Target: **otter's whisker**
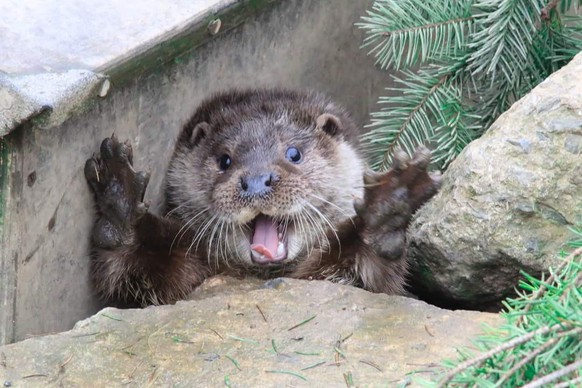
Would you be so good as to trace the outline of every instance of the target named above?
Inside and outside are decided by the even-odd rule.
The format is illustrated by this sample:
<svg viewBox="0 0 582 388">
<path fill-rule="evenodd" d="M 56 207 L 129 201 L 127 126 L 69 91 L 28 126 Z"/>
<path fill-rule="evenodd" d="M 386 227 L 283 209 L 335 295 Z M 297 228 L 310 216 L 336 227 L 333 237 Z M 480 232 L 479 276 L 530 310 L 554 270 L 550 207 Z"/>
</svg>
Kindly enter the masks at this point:
<svg viewBox="0 0 582 388">
<path fill-rule="evenodd" d="M 308 205 L 305 212 L 306 218 L 314 230 L 319 231 L 315 235 L 321 248 L 326 247 L 329 249 L 330 244 L 325 230 L 322 223 L 315 220 L 320 217 L 316 214 L 312 214 L 314 206 L 309 203 L 306 200 L 304 204 Z"/>
<path fill-rule="evenodd" d="M 236 234 L 232 222 L 225 222 L 223 226 L 225 227 L 223 236 L 223 229 L 221 228 L 220 240 L 224 242 L 223 246 L 224 250 L 221 252 L 222 260 L 226 265 L 228 267 L 230 267 L 230 263 L 228 255 L 228 252 L 232 251 L 231 245 L 230 243 L 230 239 L 234 239 Z"/>
<path fill-rule="evenodd" d="M 171 253 L 173 248 L 176 242 L 178 239 L 177 243 L 179 244 L 182 238 L 194 223 L 198 219 L 205 213 L 210 209 L 207 207 L 202 209 L 198 212 L 198 213 L 189 219 L 180 229 L 176 234 L 176 235 L 172 241 L 169 251 L 171 255 Z"/>
<path fill-rule="evenodd" d="M 340 211 L 342 215 L 346 217 L 351 219 L 353 215 L 348 213 L 347 212 L 346 210 L 335 204 L 323 198 L 312 193 L 311 192 L 311 196 L 335 208 Z"/>
<path fill-rule="evenodd" d="M 217 250 L 216 261 L 218 265 L 219 261 L 224 262 L 224 251 L 226 244 L 223 237 L 225 222 L 223 219 L 221 219 L 219 225 L 217 239 Z"/>
<path fill-rule="evenodd" d="M 301 213 L 297 219 L 298 230 L 297 231 L 298 235 L 302 237 L 301 238 L 305 239 L 306 248 L 309 252 L 311 250 L 311 246 L 309 234 L 306 233 L 305 227 L 304 222 L 305 224 L 304 215 Z"/>
<path fill-rule="evenodd" d="M 311 208 L 330 228 L 330 229 L 333 233 L 337 241 L 338 245 L 338 257 L 341 256 L 341 242 L 336 230 L 336 229 L 329 219 L 323 214 L 317 208 L 306 201 L 305 204 Z"/>
<path fill-rule="evenodd" d="M 214 237 L 221 222 L 221 220 L 218 220 L 218 222 L 213 223 L 212 230 L 210 236 L 207 240 L 208 244 L 208 248 L 207 252 L 209 256 L 214 256 L 215 258 L 216 264 L 218 267 L 218 259 L 219 261 L 218 254 L 219 250 L 215 247 L 217 255 L 213 253 L 212 246 L 214 241 Z M 217 241 L 217 244 L 219 244 L 219 241 Z"/>
<path fill-rule="evenodd" d="M 197 233 L 193 239 L 187 251 L 187 255 L 189 254 L 193 246 L 195 245 L 195 250 L 198 251 L 199 245 L 201 241 L 206 234 L 206 232 L 211 226 L 214 222 L 215 220 L 218 216 L 217 215 L 213 215 L 210 219 L 205 222 L 199 229 Z M 208 260 L 210 263 L 210 257 L 208 256 Z M 210 252 L 207 252 L 207 256 L 209 253 Z"/>
<path fill-rule="evenodd" d="M 306 240 L 307 251 L 308 256 L 314 249 L 317 241 L 318 246 L 323 246 L 324 242 L 322 239 L 325 235 L 322 228 L 320 224 L 316 222 L 310 212 L 307 208 L 301 215 L 301 219 L 302 231 L 303 235 Z"/>
<path fill-rule="evenodd" d="M 217 268 L 221 262 L 224 262 L 224 250 L 226 245 L 226 241 L 224 241 L 224 237 L 223 235 L 226 222 L 222 217 L 217 225 L 216 246 L 216 251 L 215 260 Z"/>
<path fill-rule="evenodd" d="M 319 247 L 327 246 L 329 245 L 324 238 L 326 239 L 325 232 L 322 227 L 320 223 L 316 222 L 316 220 L 310 209 L 306 209 L 304 215 L 306 223 L 310 226 L 307 230 L 311 232 L 308 236 L 310 235 L 311 243 L 312 246 L 310 250 L 315 246 L 315 242 L 316 238 Z"/>
<path fill-rule="evenodd" d="M 163 216 L 167 218 L 169 217 L 179 210 L 180 210 L 188 205 L 192 201 L 187 201 L 177 206 L 169 211 Z"/>
<path fill-rule="evenodd" d="M 228 267 L 230 267 L 230 263 L 228 259 L 227 255 L 230 250 L 230 246 L 229 237 L 233 239 L 235 235 L 234 230 L 230 231 L 232 223 L 230 222 L 224 221 L 222 222 L 219 237 L 222 248 L 221 253 L 222 262 Z"/>
</svg>

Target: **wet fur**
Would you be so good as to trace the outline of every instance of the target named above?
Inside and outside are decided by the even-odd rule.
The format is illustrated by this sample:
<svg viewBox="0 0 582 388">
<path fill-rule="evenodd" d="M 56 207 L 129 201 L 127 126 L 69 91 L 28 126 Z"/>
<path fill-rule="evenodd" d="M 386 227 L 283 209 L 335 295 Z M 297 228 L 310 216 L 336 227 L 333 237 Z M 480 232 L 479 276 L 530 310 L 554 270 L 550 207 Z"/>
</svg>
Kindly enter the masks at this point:
<svg viewBox="0 0 582 388">
<path fill-rule="evenodd" d="M 100 154 L 86 161 L 85 175 L 95 195 L 98 216 L 92 235 L 94 284 L 99 293 L 112 302 L 125 305 L 139 305 L 171 303 L 186 296 L 206 278 L 220 272 L 240 276 L 251 275 L 265 278 L 284 276 L 307 279 L 325 279 L 344 284 L 356 285 L 375 292 L 402 294 L 407 274 L 405 231 L 414 211 L 438 191 L 439 179 L 426 173 L 431 154 L 422 148 L 412 159 L 402 154 L 397 156 L 394 168 L 383 174 L 366 172 L 358 142 L 359 129 L 344 110 L 322 95 L 281 90 L 246 90 L 220 94 L 202 103 L 180 133 L 167 175 L 166 212 L 164 218 L 151 214 L 142 202 L 148 178 L 146 174 L 135 172 L 132 166 L 132 151 L 129 143 L 121 143 L 113 136 L 102 141 Z M 253 264 L 248 247 L 249 223 L 260 212 L 287 221 L 296 232 L 295 238 L 289 240 L 288 259 L 276 266 L 261 266 Z M 279 177 L 269 195 L 250 199 L 240 195 L 240 179 L 264 168 Z M 296 165 L 280 157 L 291 144 L 301 150 L 305 161 Z M 233 167 L 221 172 L 216 160 L 223 153 L 233 154 Z"/>
</svg>

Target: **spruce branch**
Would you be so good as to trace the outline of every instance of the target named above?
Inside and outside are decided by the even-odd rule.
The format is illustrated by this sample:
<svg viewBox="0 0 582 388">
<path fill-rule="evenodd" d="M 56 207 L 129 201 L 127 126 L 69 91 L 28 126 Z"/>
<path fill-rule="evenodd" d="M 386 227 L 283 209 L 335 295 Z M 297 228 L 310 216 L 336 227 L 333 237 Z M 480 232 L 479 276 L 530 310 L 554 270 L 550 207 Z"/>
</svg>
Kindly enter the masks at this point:
<svg viewBox="0 0 582 388">
<path fill-rule="evenodd" d="M 369 53 L 376 57 L 376 62 L 381 68 L 386 69 L 392 67 L 396 69 L 407 68 L 446 56 L 456 55 L 463 50 L 467 42 L 467 38 L 472 30 L 473 18 L 470 12 L 471 1 L 467 0 L 456 1 L 442 0 L 426 3 L 413 0 L 380 0 L 375 2 L 373 7 L 357 26 L 367 31 L 367 36 L 364 41 L 364 47 L 373 46 Z"/>
<path fill-rule="evenodd" d="M 559 22 L 555 20 L 550 24 L 546 25 L 552 40 L 554 52 L 549 57 L 556 68 L 561 67 L 582 50 L 582 14 L 577 14 L 575 15 L 565 15 L 561 16 Z M 558 19 L 556 15 L 554 19 Z"/>
<path fill-rule="evenodd" d="M 560 339 L 566 336 L 582 333 L 582 328 L 577 328 L 572 330 L 564 332 L 559 334 L 555 337 L 549 340 L 534 350 L 525 357 L 515 364 L 512 368 L 502 375 L 500 379 L 496 383 L 497 386 L 500 386 L 522 368 L 527 364 L 537 357 L 546 350 L 557 343 Z"/>
<path fill-rule="evenodd" d="M 535 380 L 528 384 L 523 386 L 523 388 L 537 388 L 549 383 L 559 378 L 568 374 L 576 371 L 580 368 L 582 368 L 582 360 L 580 360 L 556 371 L 540 378 Z"/>
<path fill-rule="evenodd" d="M 446 168 L 451 161 L 473 140 L 477 137 L 480 126 L 478 125 L 479 117 L 466 110 L 463 103 L 462 83 L 456 80 L 451 83 L 447 94 L 447 98 L 441 107 L 442 115 L 442 120 L 437 120 L 433 137 L 429 139 L 429 143 L 434 145 L 432 162 L 436 165 Z"/>
<path fill-rule="evenodd" d="M 447 26 L 451 24 L 467 23 L 472 21 L 474 17 L 466 17 L 462 18 L 458 18 L 436 23 L 431 23 L 420 26 L 418 26 L 385 32 L 380 35 L 389 36 L 400 34 L 407 34 L 416 32 L 424 30 L 438 29 L 438 28 Z"/>
<path fill-rule="evenodd" d="M 552 326 L 545 326 L 531 332 L 522 335 L 500 345 L 474 358 L 468 360 L 460 364 L 445 375 L 438 383 L 437 387 L 443 387 L 455 377 L 459 373 L 473 366 L 478 365 L 495 355 L 506 350 L 511 349 L 530 340 L 536 336 L 539 335 L 545 334 L 552 331 L 561 331 L 568 325 L 556 324 Z"/>
<path fill-rule="evenodd" d="M 422 140 L 433 137 L 433 118 L 441 114 L 440 108 L 446 97 L 445 85 L 454 77 L 456 69 L 450 67 L 449 71 L 435 72 L 433 68 L 420 69 L 418 73 L 405 72 L 407 79 L 394 78 L 396 82 L 403 85 L 401 89 L 395 88 L 389 90 L 406 92 L 399 96 L 391 98 L 381 98 L 379 104 L 389 104 L 379 112 L 372 114 L 372 122 L 369 127 L 374 128 L 363 138 L 369 141 L 371 150 L 381 151 L 381 153 L 376 152 L 376 159 L 371 161 L 373 167 L 386 169 L 390 166 L 395 149 L 399 147 L 412 155 L 416 146 L 422 144 Z"/>
<path fill-rule="evenodd" d="M 552 10 L 556 8 L 560 0 L 551 0 L 546 6 L 541 9 L 540 13 L 541 19 L 545 21 L 549 21 L 551 18 L 550 14 Z"/>
<path fill-rule="evenodd" d="M 582 255 L 582 247 L 573 252 L 564 260 L 560 263 L 556 269 L 552 271 L 550 276 L 546 281 L 541 283 L 540 287 L 531 295 L 530 300 L 536 300 L 540 298 L 546 290 L 547 284 L 552 284 L 555 280 L 557 275 L 570 263 L 573 258 L 577 256 Z M 516 324 L 519 325 L 524 322 L 527 318 L 527 314 L 533 304 L 529 302 L 521 312 Z"/>
<path fill-rule="evenodd" d="M 560 383 L 555 385 L 554 388 L 561 388 L 574 387 L 582 385 L 582 376 L 581 376 L 574 379 L 566 381 Z"/>
<path fill-rule="evenodd" d="M 386 168 L 396 148 L 404 148 L 409 154 L 421 143 L 432 148 L 436 167 L 445 168 L 468 143 L 484 133 L 497 117 L 549 75 L 563 66 L 582 50 L 582 14 L 564 15 L 565 10 L 577 9 L 582 0 L 437 0 L 430 2 L 419 0 L 376 0 L 373 7 L 357 26 L 367 31 L 363 47 L 368 47 L 382 69 L 404 69 L 403 75 L 394 77 L 398 86 L 389 90 L 399 93 L 396 97 L 380 97 L 379 104 L 386 106 L 372 115 L 371 131 L 363 137 L 367 144 L 373 168 Z M 457 67 L 454 75 L 446 75 L 452 67 Z"/>
<path fill-rule="evenodd" d="M 481 74 L 489 79 L 492 85 L 499 74 L 503 77 L 503 81 L 509 84 L 513 83 L 516 75 L 528 66 L 528 55 L 536 30 L 536 26 L 539 22 L 541 9 L 539 1 L 525 0 L 478 0 L 475 5 L 479 13 L 475 16 L 477 32 L 472 35 L 472 40 L 468 47 L 474 50 L 469 60 L 469 68 L 473 74 Z"/>
<path fill-rule="evenodd" d="M 546 281 L 526 275 L 526 280 L 520 284 L 522 288 L 531 292 L 516 299 L 509 299 L 506 305 L 508 312 L 504 314 L 508 322 L 496 332 L 480 339 L 476 344 L 483 353 L 477 356 L 472 356 L 464 351 L 460 352 L 462 359 L 456 366 L 452 364 L 450 370 L 434 385 L 440 387 L 449 384 L 461 384 L 495 386 L 519 386 L 527 384 L 536 387 L 552 382 L 558 383 L 558 387 L 579 381 L 579 372 L 582 365 L 582 312 L 580 308 L 582 301 L 582 289 L 578 286 L 582 279 L 582 238 L 572 245 L 579 247 L 566 256 Z M 568 381 L 563 381 L 567 376 L 571 376 Z M 577 228 L 574 232 L 582 236 Z M 517 321 L 511 318 L 517 316 Z"/>
<path fill-rule="evenodd" d="M 563 0 L 559 2 L 560 7 L 559 8 L 561 13 L 567 13 L 565 12 L 571 11 L 575 12 L 579 10 L 579 9 L 582 5 L 582 0 Z"/>
</svg>

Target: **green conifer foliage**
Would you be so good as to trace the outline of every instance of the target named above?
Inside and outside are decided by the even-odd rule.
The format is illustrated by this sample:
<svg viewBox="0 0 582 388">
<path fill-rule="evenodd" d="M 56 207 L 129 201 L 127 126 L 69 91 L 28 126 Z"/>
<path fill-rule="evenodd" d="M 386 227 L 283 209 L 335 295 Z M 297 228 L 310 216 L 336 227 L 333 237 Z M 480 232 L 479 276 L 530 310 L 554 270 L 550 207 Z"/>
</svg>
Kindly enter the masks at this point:
<svg viewBox="0 0 582 388">
<path fill-rule="evenodd" d="M 436 165 L 444 169 L 468 143 L 482 134 L 496 118 L 512 104 L 553 72 L 568 63 L 582 48 L 582 0 L 377 0 L 358 26 L 366 31 L 365 45 L 381 68 L 400 71 L 394 78 L 397 86 L 389 90 L 397 96 L 380 98 L 381 111 L 372 114 L 371 129 L 364 137 L 373 167 L 383 169 L 390 166 L 394 150 L 399 147 L 411 154 L 418 144 L 429 145 L 433 150 Z"/>
<path fill-rule="evenodd" d="M 504 303 L 505 309 L 502 315 L 506 322 L 497 329 L 491 329 L 475 341 L 475 346 L 479 352 L 472 350 L 460 350 L 458 360 L 444 362 L 445 371 L 434 381 L 418 379 L 423 385 L 433 387 L 545 387 L 582 387 L 582 228 L 574 228 L 573 232 L 577 234 L 578 240 L 570 245 L 575 249 L 570 253 L 560 252 L 562 260 L 556 268 L 550 270 L 545 278 L 540 279 L 524 274 L 525 279 L 520 285 L 523 290 L 517 298 L 509 299 Z"/>
</svg>

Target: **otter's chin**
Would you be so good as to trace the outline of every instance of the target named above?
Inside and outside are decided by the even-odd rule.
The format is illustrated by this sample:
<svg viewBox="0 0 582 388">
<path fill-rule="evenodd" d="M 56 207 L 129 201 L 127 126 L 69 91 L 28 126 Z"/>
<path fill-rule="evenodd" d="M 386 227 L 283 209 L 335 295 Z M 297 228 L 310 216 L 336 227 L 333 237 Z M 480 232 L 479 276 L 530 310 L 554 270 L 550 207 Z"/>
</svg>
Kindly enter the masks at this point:
<svg viewBox="0 0 582 388">
<path fill-rule="evenodd" d="M 288 252 L 288 245 L 287 232 L 281 223 L 269 216 L 260 213 L 252 222 L 252 229 L 250 239 L 251 258 L 254 263 L 261 265 L 269 265 L 278 264 L 286 260 Z"/>
</svg>

